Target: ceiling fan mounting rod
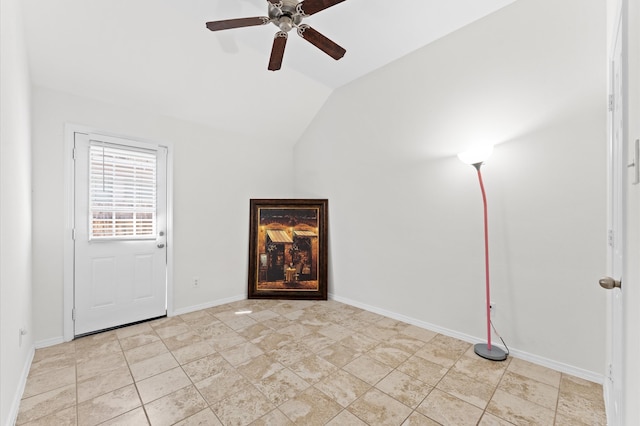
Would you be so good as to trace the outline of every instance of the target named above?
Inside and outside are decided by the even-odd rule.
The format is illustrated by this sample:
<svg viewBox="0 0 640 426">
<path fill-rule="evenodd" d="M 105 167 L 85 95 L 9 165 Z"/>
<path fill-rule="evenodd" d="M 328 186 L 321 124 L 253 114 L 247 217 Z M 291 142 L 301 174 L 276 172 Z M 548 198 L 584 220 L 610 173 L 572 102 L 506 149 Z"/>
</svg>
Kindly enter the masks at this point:
<svg viewBox="0 0 640 426">
<path fill-rule="evenodd" d="M 281 3 L 284 4 L 280 7 L 295 10 L 299 3 L 297 0 L 281 0 Z"/>
</svg>

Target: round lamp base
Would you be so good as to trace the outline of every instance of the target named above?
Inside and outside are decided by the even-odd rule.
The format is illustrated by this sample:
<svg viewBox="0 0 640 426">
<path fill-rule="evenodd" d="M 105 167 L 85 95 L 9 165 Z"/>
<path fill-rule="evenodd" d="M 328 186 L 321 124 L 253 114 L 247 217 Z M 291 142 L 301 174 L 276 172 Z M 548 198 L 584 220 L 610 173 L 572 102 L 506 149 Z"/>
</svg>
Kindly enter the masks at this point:
<svg viewBox="0 0 640 426">
<path fill-rule="evenodd" d="M 507 354 L 500 348 L 492 345 L 490 351 L 487 344 L 476 344 L 474 347 L 474 352 L 479 356 L 486 359 L 493 361 L 503 361 L 507 359 Z"/>
</svg>

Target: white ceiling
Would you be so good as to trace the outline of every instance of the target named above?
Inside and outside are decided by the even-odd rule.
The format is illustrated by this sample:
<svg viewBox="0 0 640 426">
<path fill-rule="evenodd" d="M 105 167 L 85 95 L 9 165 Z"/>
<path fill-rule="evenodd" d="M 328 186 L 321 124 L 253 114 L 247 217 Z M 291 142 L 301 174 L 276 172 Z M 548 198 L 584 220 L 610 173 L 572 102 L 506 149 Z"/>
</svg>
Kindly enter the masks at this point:
<svg viewBox="0 0 640 426">
<path fill-rule="evenodd" d="M 346 56 L 337 62 L 292 32 L 287 43 L 282 69 L 276 72 L 266 71 L 273 38 L 278 29 L 272 24 L 211 33 L 205 26 L 206 21 L 267 15 L 267 0 L 23 0 L 27 43 L 33 82 L 37 85 L 116 104 L 199 123 L 229 131 L 238 132 L 256 139 L 295 143 L 333 90 L 385 65 L 516 0 L 348 0 L 305 19 L 305 22 L 346 49 Z"/>
</svg>

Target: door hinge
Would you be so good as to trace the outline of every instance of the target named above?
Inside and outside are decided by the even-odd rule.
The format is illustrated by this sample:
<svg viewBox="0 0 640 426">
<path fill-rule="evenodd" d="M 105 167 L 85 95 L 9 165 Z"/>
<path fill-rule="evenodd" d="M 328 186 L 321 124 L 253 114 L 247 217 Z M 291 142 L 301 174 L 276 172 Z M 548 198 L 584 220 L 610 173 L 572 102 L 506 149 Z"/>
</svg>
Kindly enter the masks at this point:
<svg viewBox="0 0 640 426">
<path fill-rule="evenodd" d="M 74 307 L 72 310 L 72 320 L 75 321 L 76 319 L 76 310 Z"/>
<path fill-rule="evenodd" d="M 614 231 L 610 229 L 608 232 L 608 244 L 610 247 L 614 247 Z"/>
<path fill-rule="evenodd" d="M 608 378 L 612 384 L 614 381 L 614 375 L 613 364 L 609 364 Z"/>
<path fill-rule="evenodd" d="M 75 241 L 76 237 L 76 231 L 74 227 L 71 231 L 71 236 L 73 241 Z"/>
<path fill-rule="evenodd" d="M 72 150 L 72 159 L 75 160 L 76 160 L 76 150 L 75 146 Z"/>
<path fill-rule="evenodd" d="M 613 112 L 614 110 L 614 94 L 610 94 L 608 98 L 608 110 L 609 112 Z"/>
</svg>

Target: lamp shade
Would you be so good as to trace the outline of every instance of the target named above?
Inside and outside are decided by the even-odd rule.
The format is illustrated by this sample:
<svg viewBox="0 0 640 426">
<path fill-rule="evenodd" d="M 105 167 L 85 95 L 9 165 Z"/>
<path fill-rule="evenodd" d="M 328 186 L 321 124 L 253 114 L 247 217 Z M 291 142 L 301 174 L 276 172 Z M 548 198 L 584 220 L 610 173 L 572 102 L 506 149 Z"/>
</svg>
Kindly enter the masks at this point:
<svg viewBox="0 0 640 426">
<path fill-rule="evenodd" d="M 493 150 L 493 145 L 479 146 L 458 154 L 458 158 L 463 162 L 470 165 L 482 163 L 488 159 L 491 154 Z"/>
</svg>

